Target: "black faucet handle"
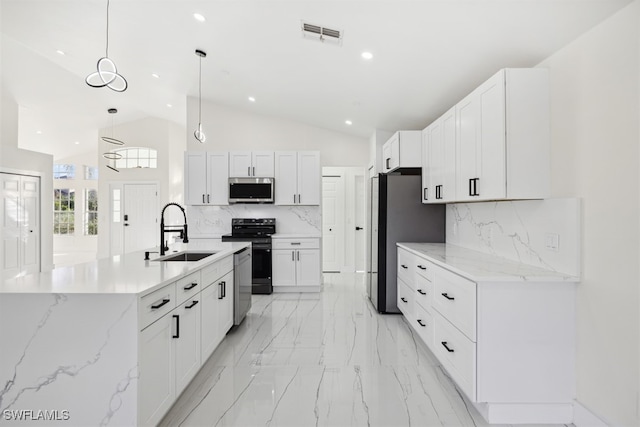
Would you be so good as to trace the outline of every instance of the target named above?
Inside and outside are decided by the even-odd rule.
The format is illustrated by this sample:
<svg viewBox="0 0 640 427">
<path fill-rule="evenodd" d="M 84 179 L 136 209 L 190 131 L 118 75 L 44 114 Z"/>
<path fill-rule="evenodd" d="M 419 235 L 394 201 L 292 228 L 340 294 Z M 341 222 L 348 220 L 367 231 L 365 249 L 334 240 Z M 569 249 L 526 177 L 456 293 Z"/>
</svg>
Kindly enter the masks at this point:
<svg viewBox="0 0 640 427">
<path fill-rule="evenodd" d="M 181 233 L 181 236 L 183 240 L 183 243 L 189 243 L 188 235 L 187 230 L 187 225 L 185 222 L 183 229 L 183 233 Z"/>
<path fill-rule="evenodd" d="M 158 251 L 145 251 L 145 256 L 144 260 L 150 260 L 150 256 L 149 258 L 150 253 L 158 253 Z"/>
</svg>

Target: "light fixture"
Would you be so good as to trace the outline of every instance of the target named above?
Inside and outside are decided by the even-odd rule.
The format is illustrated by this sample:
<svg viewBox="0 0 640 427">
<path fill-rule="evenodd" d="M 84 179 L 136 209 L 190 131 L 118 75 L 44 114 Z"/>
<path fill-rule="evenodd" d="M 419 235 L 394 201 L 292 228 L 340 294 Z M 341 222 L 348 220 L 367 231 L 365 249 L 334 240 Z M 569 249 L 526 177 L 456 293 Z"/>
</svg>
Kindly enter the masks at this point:
<svg viewBox="0 0 640 427">
<path fill-rule="evenodd" d="M 126 90 L 128 86 L 128 84 L 125 78 L 117 72 L 117 68 L 114 62 L 108 57 L 109 39 L 109 6 L 110 0 L 107 0 L 106 40 L 106 45 L 105 56 L 99 59 L 97 63 L 97 71 L 87 76 L 85 80 L 89 86 L 98 88 L 106 86 L 117 92 L 122 92 Z"/>
<path fill-rule="evenodd" d="M 257 100 L 253 97 L 251 96 L 247 98 L 249 99 L 248 100 L 251 102 L 255 102 Z"/>
<path fill-rule="evenodd" d="M 151 76 L 157 79 L 161 78 L 160 77 L 157 73 L 152 73 Z"/>
<path fill-rule="evenodd" d="M 169 108 L 172 108 L 172 104 L 168 103 L 165 105 Z"/>
<path fill-rule="evenodd" d="M 79 141 L 75 141 L 74 143 L 75 145 L 79 145 L 81 143 Z"/>
<path fill-rule="evenodd" d="M 196 49 L 195 51 L 196 55 L 200 57 L 199 78 L 199 113 L 198 128 L 194 131 L 194 135 L 197 141 L 203 144 L 206 140 L 206 136 L 202 129 L 201 112 L 202 108 L 201 107 L 201 81 L 202 71 L 201 67 L 202 57 L 206 57 L 206 53 L 202 50 Z"/>
<path fill-rule="evenodd" d="M 36 134 L 41 135 L 43 132 L 41 130 L 37 130 L 36 133 Z"/>
<path fill-rule="evenodd" d="M 119 111 L 115 108 L 108 108 L 108 113 L 112 115 L 111 122 L 111 137 L 103 136 L 100 138 L 104 141 L 111 144 L 118 145 L 124 145 L 124 142 L 120 140 L 113 137 L 114 123 L 114 116 L 112 116 L 118 112 Z"/>
<path fill-rule="evenodd" d="M 206 19 L 203 15 L 198 13 L 194 13 L 193 16 L 197 21 L 201 22 L 205 22 L 206 20 Z"/>
<path fill-rule="evenodd" d="M 352 121 L 350 120 L 346 120 L 345 123 L 347 125 L 352 125 Z"/>
<path fill-rule="evenodd" d="M 364 53 L 363 51 L 361 55 L 363 59 L 368 60 L 369 60 L 373 58 L 373 54 L 370 52 L 365 51 Z"/>
<path fill-rule="evenodd" d="M 62 56 L 66 55 L 65 54 L 65 52 L 61 50 L 56 50 L 56 54 L 57 53 Z"/>
</svg>

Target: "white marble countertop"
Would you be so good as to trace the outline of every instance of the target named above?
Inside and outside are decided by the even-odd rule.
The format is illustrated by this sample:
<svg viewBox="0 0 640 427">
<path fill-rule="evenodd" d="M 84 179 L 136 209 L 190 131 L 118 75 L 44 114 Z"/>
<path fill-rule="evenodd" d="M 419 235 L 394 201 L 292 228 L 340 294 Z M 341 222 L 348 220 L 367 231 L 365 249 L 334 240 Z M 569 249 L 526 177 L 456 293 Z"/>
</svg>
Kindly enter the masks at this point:
<svg viewBox="0 0 640 427">
<path fill-rule="evenodd" d="M 281 239 L 290 238 L 294 239 L 299 238 L 321 238 L 321 234 L 313 233 L 304 233 L 300 234 L 290 233 L 278 233 L 271 235 L 272 239 Z"/>
<path fill-rule="evenodd" d="M 578 282 L 580 278 L 551 270 L 547 270 L 492 255 L 445 243 L 398 243 L 397 246 L 405 249 L 417 255 L 426 257 L 432 262 L 470 280 L 477 282 L 533 281 L 546 282 L 554 281 L 567 282 Z"/>
<path fill-rule="evenodd" d="M 166 255 L 186 250 L 197 251 L 217 251 L 217 253 L 199 261 L 187 262 L 162 262 L 153 260 L 160 257 L 158 253 L 150 254 L 151 261 L 144 261 L 144 251 L 138 251 L 127 254 L 105 258 L 72 266 L 57 268 L 49 272 L 32 274 L 0 282 L 0 293 L 74 293 L 97 294 L 138 294 L 143 295 L 153 291 L 211 263 L 226 257 L 251 244 L 247 242 L 236 242 L 214 243 L 191 240 L 189 244 L 179 243 L 170 245 Z M 158 247 L 149 249 L 158 252 Z"/>
</svg>

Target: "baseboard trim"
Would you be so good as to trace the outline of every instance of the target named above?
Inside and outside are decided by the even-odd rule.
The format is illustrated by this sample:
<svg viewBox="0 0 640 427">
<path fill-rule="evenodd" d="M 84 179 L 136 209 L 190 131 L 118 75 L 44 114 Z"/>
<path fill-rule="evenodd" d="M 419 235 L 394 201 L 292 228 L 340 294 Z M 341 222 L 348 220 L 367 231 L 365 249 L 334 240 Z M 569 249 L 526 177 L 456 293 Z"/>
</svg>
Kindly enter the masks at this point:
<svg viewBox="0 0 640 427">
<path fill-rule="evenodd" d="M 567 424 L 571 423 L 573 414 L 573 406 L 571 402 L 563 403 L 486 403 L 474 403 L 474 405 L 483 417 L 491 424 Z"/>
<path fill-rule="evenodd" d="M 573 424 L 577 427 L 609 427 L 609 425 L 604 421 L 579 402 L 576 400 L 574 400 L 574 409 Z"/>
<path fill-rule="evenodd" d="M 317 293 L 321 291 L 321 286 L 279 286 L 273 285 L 273 293 Z"/>
</svg>

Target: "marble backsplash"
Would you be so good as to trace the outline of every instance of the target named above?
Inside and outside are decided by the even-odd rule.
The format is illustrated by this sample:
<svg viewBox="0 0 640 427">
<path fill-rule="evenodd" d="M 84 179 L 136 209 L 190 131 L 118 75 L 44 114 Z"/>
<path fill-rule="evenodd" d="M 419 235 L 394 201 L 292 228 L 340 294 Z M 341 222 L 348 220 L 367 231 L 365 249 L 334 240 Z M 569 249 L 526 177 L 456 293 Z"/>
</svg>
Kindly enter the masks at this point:
<svg viewBox="0 0 640 427">
<path fill-rule="evenodd" d="M 276 228 L 278 233 L 297 234 L 321 234 L 322 227 L 320 206 L 281 206 L 262 204 L 237 204 L 226 206 L 188 206 L 187 211 L 190 237 L 214 238 L 231 232 L 231 218 L 276 218 Z"/>
<path fill-rule="evenodd" d="M 526 264 L 580 277 L 581 213 L 579 198 L 557 199 L 448 204 L 446 208 L 446 239 L 448 243 L 491 254 Z M 551 249 L 547 246 L 554 246 L 553 241 L 557 237 L 557 249 Z"/>
</svg>

